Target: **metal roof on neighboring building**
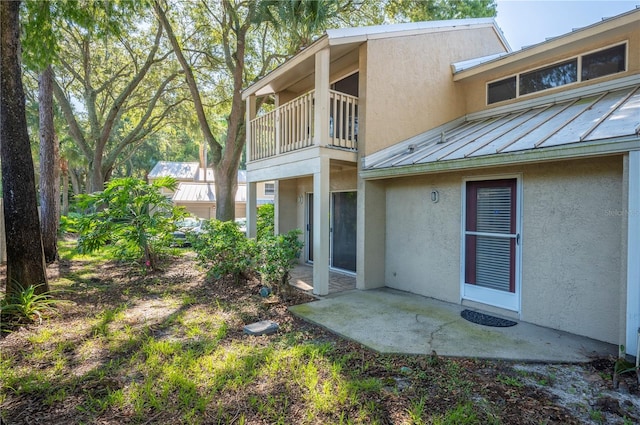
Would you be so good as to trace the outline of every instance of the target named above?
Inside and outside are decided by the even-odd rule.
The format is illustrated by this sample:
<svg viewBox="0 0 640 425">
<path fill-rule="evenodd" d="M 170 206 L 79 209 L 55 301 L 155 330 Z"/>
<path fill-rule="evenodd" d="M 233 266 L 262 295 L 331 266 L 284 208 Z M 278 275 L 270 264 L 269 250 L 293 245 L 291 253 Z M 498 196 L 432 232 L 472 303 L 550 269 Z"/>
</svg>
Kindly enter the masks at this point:
<svg viewBox="0 0 640 425">
<path fill-rule="evenodd" d="M 148 177 L 152 179 L 163 177 L 173 177 L 177 179 L 194 179 L 199 169 L 199 162 L 179 162 L 159 161 L 153 168 L 149 174 Z"/>
<path fill-rule="evenodd" d="M 525 151 L 531 151 L 577 144 L 588 145 L 595 142 L 631 136 L 640 141 L 640 85 L 631 87 L 611 89 L 597 93 L 590 93 L 523 108 L 508 110 L 496 108 L 499 112 L 478 114 L 476 118 L 466 117 L 419 135 L 364 158 L 364 170 L 386 169 L 421 164 L 431 164 Z"/>
<path fill-rule="evenodd" d="M 214 172 L 212 168 L 206 168 L 206 178 L 205 176 L 204 169 L 201 169 L 198 162 L 181 162 L 159 161 L 149 173 L 148 178 L 155 179 L 162 177 L 172 177 L 178 180 L 190 180 L 202 182 L 214 182 Z M 238 183 L 246 183 L 246 170 L 238 170 Z"/>
<path fill-rule="evenodd" d="M 173 202 L 215 202 L 215 184 L 211 183 L 187 183 L 183 182 L 179 184 L 173 196 Z"/>
<path fill-rule="evenodd" d="M 178 187 L 172 198 L 173 202 L 208 202 L 212 203 L 215 202 L 215 184 L 206 182 L 180 182 Z M 246 202 L 246 185 L 242 184 L 238 186 L 236 193 L 235 202 Z"/>
</svg>

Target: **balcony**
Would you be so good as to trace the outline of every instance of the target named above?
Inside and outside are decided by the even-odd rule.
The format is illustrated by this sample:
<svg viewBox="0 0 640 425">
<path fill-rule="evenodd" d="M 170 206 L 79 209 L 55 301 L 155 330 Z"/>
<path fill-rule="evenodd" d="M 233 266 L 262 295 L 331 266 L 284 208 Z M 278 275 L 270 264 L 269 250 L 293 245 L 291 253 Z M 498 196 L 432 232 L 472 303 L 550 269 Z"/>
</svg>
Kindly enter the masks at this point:
<svg viewBox="0 0 640 425">
<path fill-rule="evenodd" d="M 329 89 L 329 135 L 328 140 L 316 140 L 314 130 L 315 126 L 314 117 L 315 91 L 311 91 L 282 105 L 271 111 L 255 118 L 250 123 L 250 137 L 248 141 L 249 162 L 267 158 L 313 146 L 325 146 L 357 152 L 358 123 L 358 99 L 359 98 Z"/>
</svg>

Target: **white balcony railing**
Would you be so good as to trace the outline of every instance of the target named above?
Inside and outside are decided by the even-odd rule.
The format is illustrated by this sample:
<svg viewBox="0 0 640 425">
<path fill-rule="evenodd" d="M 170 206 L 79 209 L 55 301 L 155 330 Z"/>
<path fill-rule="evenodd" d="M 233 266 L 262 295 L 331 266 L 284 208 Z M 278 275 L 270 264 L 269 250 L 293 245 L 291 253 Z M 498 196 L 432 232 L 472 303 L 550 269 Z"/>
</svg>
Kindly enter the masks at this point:
<svg viewBox="0 0 640 425">
<path fill-rule="evenodd" d="M 314 145 L 314 92 L 311 91 L 280 106 L 272 111 L 253 119 L 250 123 L 250 136 L 249 145 L 250 161 L 262 159 Z M 325 141 L 320 141 L 320 145 L 336 147 L 351 150 L 357 150 L 358 120 L 358 104 L 357 97 L 330 90 L 329 97 L 329 139 Z"/>
</svg>

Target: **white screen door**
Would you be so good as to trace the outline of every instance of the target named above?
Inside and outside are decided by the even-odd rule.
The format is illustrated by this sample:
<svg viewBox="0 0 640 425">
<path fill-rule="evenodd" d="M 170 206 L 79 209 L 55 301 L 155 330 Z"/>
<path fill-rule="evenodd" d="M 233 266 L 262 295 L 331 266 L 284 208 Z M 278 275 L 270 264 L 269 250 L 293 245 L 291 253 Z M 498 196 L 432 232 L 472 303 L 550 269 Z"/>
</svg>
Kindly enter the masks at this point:
<svg viewBox="0 0 640 425">
<path fill-rule="evenodd" d="M 512 179 L 485 181 L 470 181 L 466 183 L 466 201 L 464 253 L 464 280 L 463 297 L 469 299 L 517 311 L 519 307 L 516 282 L 517 254 L 519 239 L 517 213 L 517 179 Z"/>
</svg>

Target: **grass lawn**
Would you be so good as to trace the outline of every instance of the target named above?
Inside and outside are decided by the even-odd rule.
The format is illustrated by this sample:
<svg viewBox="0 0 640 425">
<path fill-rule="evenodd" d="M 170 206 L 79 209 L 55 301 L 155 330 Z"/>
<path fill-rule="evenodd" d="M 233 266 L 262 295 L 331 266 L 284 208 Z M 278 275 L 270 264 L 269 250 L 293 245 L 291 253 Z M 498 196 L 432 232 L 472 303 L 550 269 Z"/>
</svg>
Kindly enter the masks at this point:
<svg viewBox="0 0 640 425">
<path fill-rule="evenodd" d="M 73 253 L 68 243 L 62 243 L 61 261 L 49 268 L 51 288 L 61 291 L 58 313 L 40 324 L 24 328 L 0 338 L 0 416 L 5 424 L 462 424 L 582 423 L 569 410 L 554 403 L 542 389 L 524 384 L 523 376 L 508 364 L 470 359 L 446 359 L 433 356 L 381 355 L 290 315 L 286 305 L 313 300 L 305 294 L 297 292 L 287 300 L 259 297 L 260 284 L 255 278 L 238 285 L 231 281 L 207 279 L 188 250 L 167 261 L 163 271 L 146 274 L 138 266 Z M 243 325 L 265 319 L 277 321 L 281 331 L 271 336 L 254 337 L 243 334 Z"/>
</svg>

